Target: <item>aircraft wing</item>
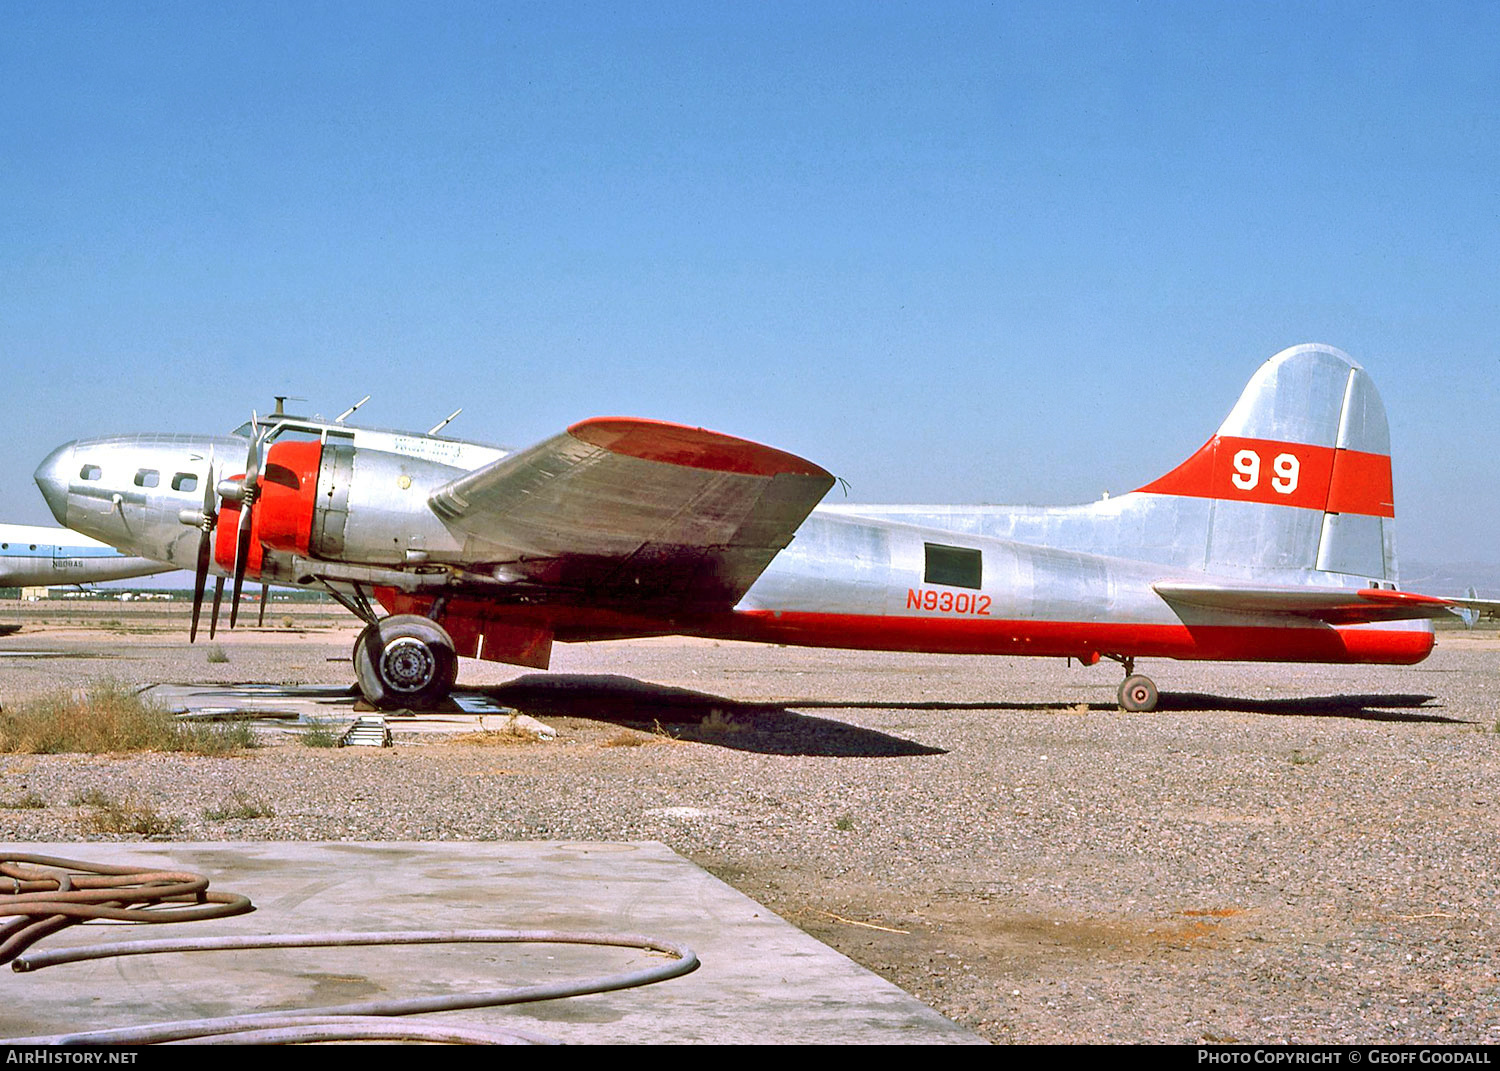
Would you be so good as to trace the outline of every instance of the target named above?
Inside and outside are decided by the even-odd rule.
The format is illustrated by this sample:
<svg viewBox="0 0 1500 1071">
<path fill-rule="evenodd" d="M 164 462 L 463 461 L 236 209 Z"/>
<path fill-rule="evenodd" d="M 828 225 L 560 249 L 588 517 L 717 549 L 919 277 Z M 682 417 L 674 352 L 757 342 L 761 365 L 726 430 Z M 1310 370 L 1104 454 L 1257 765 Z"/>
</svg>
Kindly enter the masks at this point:
<svg viewBox="0 0 1500 1071">
<path fill-rule="evenodd" d="M 774 448 L 702 429 L 634 418 L 597 418 L 573 425 L 563 434 L 482 467 L 438 489 L 429 498 L 430 507 L 452 528 L 468 535 L 476 568 L 501 580 L 601 598 L 699 608 L 732 606 L 746 591 L 834 483 L 832 475 L 813 463 Z"/>
<path fill-rule="evenodd" d="M 1419 618 L 1440 619 L 1465 616 L 1464 609 L 1475 610 L 1487 605 L 1491 613 L 1500 612 L 1500 603 L 1433 596 L 1387 589 L 1274 586 L 1197 581 L 1159 581 L 1152 586 L 1169 603 L 1213 609 L 1251 613 L 1282 614 L 1339 625 L 1346 625 Z"/>
</svg>

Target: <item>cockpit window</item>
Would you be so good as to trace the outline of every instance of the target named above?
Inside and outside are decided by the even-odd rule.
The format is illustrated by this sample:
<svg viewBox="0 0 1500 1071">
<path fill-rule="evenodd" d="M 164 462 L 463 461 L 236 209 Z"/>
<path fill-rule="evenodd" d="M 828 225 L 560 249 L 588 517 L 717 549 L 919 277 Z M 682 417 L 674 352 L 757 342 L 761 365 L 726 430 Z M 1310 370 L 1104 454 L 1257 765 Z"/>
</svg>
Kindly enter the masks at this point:
<svg viewBox="0 0 1500 1071">
<path fill-rule="evenodd" d="M 135 474 L 134 482 L 136 486 L 145 487 L 154 487 L 158 486 L 160 477 L 156 470 L 141 469 Z"/>
<path fill-rule="evenodd" d="M 198 484 L 198 478 L 195 474 L 178 472 L 172 479 L 171 486 L 173 490 L 180 491 L 190 492 L 195 490 Z"/>
<path fill-rule="evenodd" d="M 87 481 L 96 481 L 101 478 L 102 472 L 100 466 L 93 464 L 85 464 L 80 471 L 80 478 Z"/>
</svg>

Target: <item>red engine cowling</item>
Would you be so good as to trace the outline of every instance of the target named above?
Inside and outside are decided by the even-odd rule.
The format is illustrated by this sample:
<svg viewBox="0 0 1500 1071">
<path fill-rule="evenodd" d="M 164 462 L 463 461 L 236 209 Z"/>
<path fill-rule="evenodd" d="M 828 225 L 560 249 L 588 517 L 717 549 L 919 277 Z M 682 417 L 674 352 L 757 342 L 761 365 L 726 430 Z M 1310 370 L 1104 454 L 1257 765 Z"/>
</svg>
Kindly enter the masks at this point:
<svg viewBox="0 0 1500 1071">
<path fill-rule="evenodd" d="M 309 551 L 317 484 L 322 454 L 322 443 L 314 441 L 288 441 L 274 444 L 268 449 L 260 477 L 260 493 L 253 509 L 246 573 L 247 577 L 259 577 L 262 560 L 262 545 L 278 550 L 306 555 Z M 221 503 L 214 543 L 215 562 L 226 572 L 233 571 L 241 504 L 225 499 Z"/>
</svg>

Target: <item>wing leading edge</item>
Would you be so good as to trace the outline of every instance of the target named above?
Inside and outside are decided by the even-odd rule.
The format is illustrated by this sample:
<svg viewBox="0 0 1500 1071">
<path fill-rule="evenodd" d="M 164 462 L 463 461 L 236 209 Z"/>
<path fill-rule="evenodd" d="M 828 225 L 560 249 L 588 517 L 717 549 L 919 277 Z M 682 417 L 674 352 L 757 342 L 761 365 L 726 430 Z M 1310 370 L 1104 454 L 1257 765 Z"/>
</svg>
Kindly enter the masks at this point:
<svg viewBox="0 0 1500 1071">
<path fill-rule="evenodd" d="M 558 595 L 575 592 L 596 600 L 615 598 L 679 609 L 729 608 L 744 594 L 835 482 L 831 474 L 807 460 L 767 446 L 703 429 L 634 418 L 598 418 L 573 425 L 564 433 L 452 481 L 429 496 L 429 505 L 449 526 L 468 535 L 479 568 L 513 584 L 541 586 Z"/>
</svg>

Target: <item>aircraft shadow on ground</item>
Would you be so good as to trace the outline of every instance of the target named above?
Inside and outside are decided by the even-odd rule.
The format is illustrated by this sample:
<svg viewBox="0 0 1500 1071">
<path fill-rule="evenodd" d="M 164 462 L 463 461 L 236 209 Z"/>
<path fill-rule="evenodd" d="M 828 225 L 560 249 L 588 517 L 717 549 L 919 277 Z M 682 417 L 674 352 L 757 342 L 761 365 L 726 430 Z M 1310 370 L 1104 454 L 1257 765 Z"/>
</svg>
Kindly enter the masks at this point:
<svg viewBox="0 0 1500 1071">
<path fill-rule="evenodd" d="M 1394 722 L 1465 724 L 1467 720 L 1419 710 L 1437 697 L 1422 694 L 1348 695 L 1261 700 L 1185 692 L 1161 692 L 1156 712 L 1241 712 L 1283 716 L 1339 717 Z M 1044 711 L 1085 713 L 1119 711 L 1115 703 L 977 702 L 929 701 L 911 702 L 888 702 L 857 700 L 786 700 L 780 705 L 792 709 L 862 709 L 936 711 Z"/>
<path fill-rule="evenodd" d="M 996 701 L 886 701 L 859 699 L 790 699 L 762 702 L 748 701 L 616 675 L 529 674 L 501 685 L 460 689 L 458 695 L 482 696 L 491 703 L 540 717 L 575 717 L 616 724 L 648 732 L 662 731 L 675 738 L 763 754 L 826 757 L 903 757 L 946 754 L 946 750 L 837 720 L 800 713 L 807 710 L 883 710 L 929 712 L 962 711 L 1117 712 L 1115 704 Z M 1156 714 L 1206 712 L 1240 712 L 1277 717 L 1331 717 L 1393 723 L 1430 724 L 1469 724 L 1469 720 L 1422 709 L 1437 697 L 1424 694 L 1361 694 L 1269 699 L 1254 699 L 1189 692 L 1162 692 Z M 298 699 L 322 706 L 342 706 L 358 693 L 348 686 L 241 683 L 213 687 L 228 699 Z M 462 713 L 464 708 L 450 700 L 426 714 Z M 261 716 L 295 716 L 295 712 L 261 708 Z"/>
<path fill-rule="evenodd" d="M 744 702 L 709 693 L 656 684 L 620 675 L 528 675 L 499 686 L 468 689 L 497 703 L 537 717 L 560 716 L 592 719 L 653 731 L 659 728 L 675 738 L 765 754 L 831 757 L 903 757 L 944 754 L 945 750 L 842 722 L 801 714 L 780 702 Z"/>
<path fill-rule="evenodd" d="M 1157 711 L 1189 712 L 1228 711 L 1291 717 L 1331 717 L 1386 722 L 1467 724 L 1468 720 L 1422 710 L 1435 696 L 1423 694 L 1365 694 L 1271 699 L 1261 700 L 1184 692 L 1161 692 Z"/>
</svg>

